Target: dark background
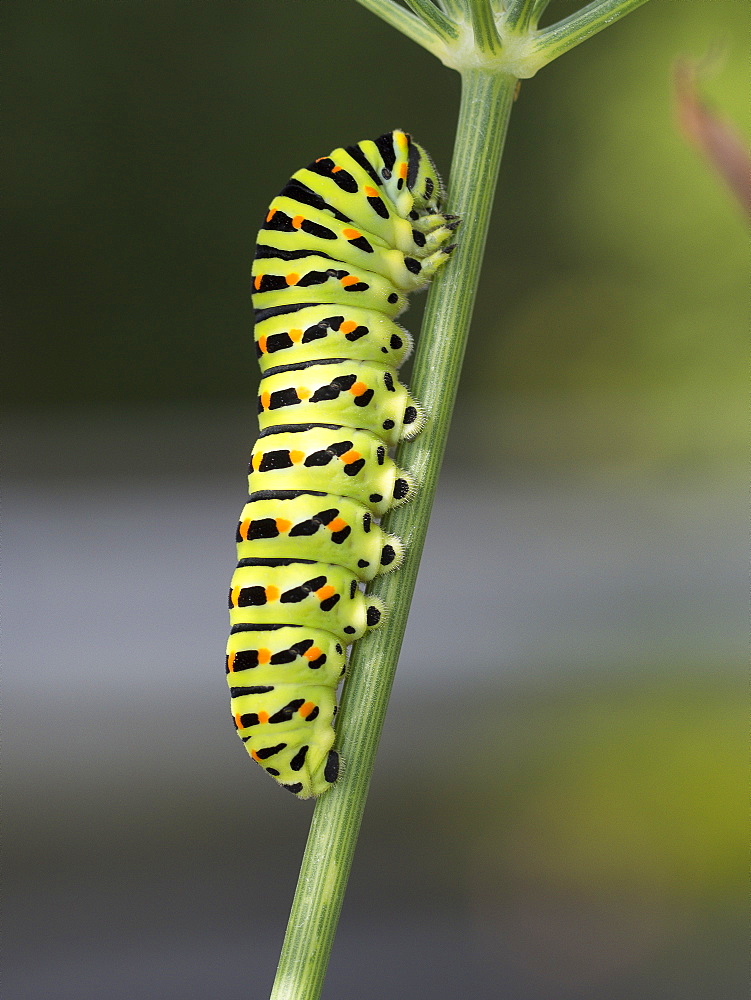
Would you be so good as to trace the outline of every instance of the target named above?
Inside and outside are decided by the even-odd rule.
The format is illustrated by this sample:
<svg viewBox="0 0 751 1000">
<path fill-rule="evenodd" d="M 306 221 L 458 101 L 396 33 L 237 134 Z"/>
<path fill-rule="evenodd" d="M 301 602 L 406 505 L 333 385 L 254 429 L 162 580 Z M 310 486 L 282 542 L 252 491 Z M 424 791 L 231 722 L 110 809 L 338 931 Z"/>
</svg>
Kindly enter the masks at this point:
<svg viewBox="0 0 751 1000">
<path fill-rule="evenodd" d="M 512 120 L 460 399 L 396 687 L 326 990 L 327 1000 L 392 996 L 597 1000 L 740 998 L 743 846 L 741 668 L 746 648 L 743 358 L 748 325 L 747 231 L 731 196 L 675 128 L 670 79 L 675 58 L 708 56 L 702 85 L 710 100 L 748 136 L 747 21 L 742 3 L 718 0 L 710 4 L 651 3 L 522 84 Z M 405 126 L 447 171 L 459 93 L 458 78 L 352 1 L 7 0 L 4 6 L 6 99 L 5 554 L 6 903 L 10 913 L 4 995 L 14 999 L 265 998 L 270 987 L 311 809 L 286 797 L 247 759 L 230 726 L 222 666 L 233 536 L 255 424 L 249 271 L 255 232 L 267 203 L 293 170 L 334 147 Z M 417 334 L 422 304 L 416 300 L 403 322 Z"/>
</svg>

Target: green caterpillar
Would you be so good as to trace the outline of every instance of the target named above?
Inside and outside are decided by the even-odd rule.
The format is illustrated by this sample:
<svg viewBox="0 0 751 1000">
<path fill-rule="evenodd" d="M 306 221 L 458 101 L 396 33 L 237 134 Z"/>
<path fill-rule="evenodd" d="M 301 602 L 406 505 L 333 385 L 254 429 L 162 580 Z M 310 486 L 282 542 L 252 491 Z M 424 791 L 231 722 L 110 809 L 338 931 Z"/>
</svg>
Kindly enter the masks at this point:
<svg viewBox="0 0 751 1000">
<path fill-rule="evenodd" d="M 249 463 L 249 496 L 237 529 L 238 565 L 231 582 L 229 601 L 231 629 L 225 661 L 234 722 L 249 754 L 284 787 L 302 799 L 328 790 L 341 770 L 333 726 L 337 688 L 346 668 L 346 647 L 380 622 L 386 610 L 378 600 L 363 594 L 360 584 L 398 567 L 403 557 L 403 542 L 381 529 L 374 519 L 411 497 L 415 483 L 389 457 L 388 448 L 419 433 L 425 417 L 395 373 L 411 349 L 411 336 L 392 320 L 406 307 L 406 295 L 428 284 L 456 246 L 447 244 L 459 220 L 440 213 L 442 186 L 430 158 L 405 132 L 398 130 L 335 151 L 297 172 L 271 204 L 260 232 L 252 271 L 256 349 L 262 374 L 258 406 L 260 433 Z"/>
</svg>

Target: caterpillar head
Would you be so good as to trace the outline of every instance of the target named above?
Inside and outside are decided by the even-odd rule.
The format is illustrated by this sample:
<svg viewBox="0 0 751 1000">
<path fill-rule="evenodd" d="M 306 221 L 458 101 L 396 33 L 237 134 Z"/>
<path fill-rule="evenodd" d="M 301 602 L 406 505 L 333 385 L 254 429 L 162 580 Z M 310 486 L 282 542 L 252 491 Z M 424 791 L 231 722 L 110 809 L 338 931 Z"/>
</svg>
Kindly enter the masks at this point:
<svg viewBox="0 0 751 1000">
<path fill-rule="evenodd" d="M 381 166 L 379 172 L 388 195 L 396 210 L 397 215 L 402 219 L 413 218 L 417 215 L 434 214 L 439 210 L 443 193 L 442 185 L 432 161 L 423 148 L 413 140 L 408 133 L 399 128 L 379 137 L 374 143 L 380 155 Z"/>
</svg>

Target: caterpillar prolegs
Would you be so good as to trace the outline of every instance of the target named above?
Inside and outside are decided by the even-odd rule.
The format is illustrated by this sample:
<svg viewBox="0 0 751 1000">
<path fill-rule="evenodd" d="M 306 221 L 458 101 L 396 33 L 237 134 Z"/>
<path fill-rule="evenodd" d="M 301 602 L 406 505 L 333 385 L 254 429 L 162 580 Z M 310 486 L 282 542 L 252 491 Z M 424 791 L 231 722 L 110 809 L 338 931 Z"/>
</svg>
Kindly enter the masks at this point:
<svg viewBox="0 0 751 1000">
<path fill-rule="evenodd" d="M 411 336 L 393 320 L 406 306 L 406 295 L 428 284 L 455 247 L 448 244 L 459 220 L 440 213 L 442 187 L 430 158 L 407 133 L 399 130 L 334 151 L 297 171 L 271 204 L 259 234 L 252 274 L 256 349 L 262 374 L 258 407 L 260 433 L 249 462 L 249 496 L 237 528 L 238 565 L 231 582 L 229 602 L 231 628 L 226 663 L 234 722 L 249 754 L 284 787 L 302 799 L 328 790 L 340 771 L 339 755 L 333 748 L 337 687 L 345 671 L 346 647 L 383 619 L 385 608 L 360 587 L 376 575 L 397 568 L 403 557 L 402 541 L 382 530 L 375 519 L 411 496 L 414 481 L 389 458 L 388 448 L 418 433 L 425 417 L 395 373 L 411 349 Z"/>
</svg>

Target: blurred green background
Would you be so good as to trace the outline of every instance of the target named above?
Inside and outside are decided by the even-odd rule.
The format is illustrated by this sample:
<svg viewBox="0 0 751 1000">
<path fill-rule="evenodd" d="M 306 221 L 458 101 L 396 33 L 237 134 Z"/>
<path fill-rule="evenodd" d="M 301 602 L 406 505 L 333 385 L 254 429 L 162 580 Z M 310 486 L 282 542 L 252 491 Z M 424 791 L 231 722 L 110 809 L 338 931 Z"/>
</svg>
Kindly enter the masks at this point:
<svg viewBox="0 0 751 1000">
<path fill-rule="evenodd" d="M 748 10 L 735 0 L 690 5 L 654 1 L 524 83 L 514 111 L 454 429 L 397 686 L 325 997 L 514 997 L 519 1000 L 745 997 L 740 921 L 745 832 L 739 797 L 746 643 L 745 344 L 748 325 L 748 234 L 739 207 L 676 128 L 670 86 L 674 59 L 722 51 L 702 89 L 748 137 Z M 333 147 L 405 126 L 448 170 L 459 79 L 352 1 L 8 0 L 4 6 L 6 89 L 6 360 L 3 377 L 6 471 L 6 774 L 9 935 L 6 995 L 20 998 L 267 996 L 310 814 L 251 768 L 230 728 L 221 666 L 235 518 L 243 500 L 243 465 L 255 432 L 249 272 L 256 229 L 268 202 L 293 170 Z M 402 320 L 417 334 L 421 301 Z M 571 8 L 553 0 L 551 18 Z"/>
</svg>

